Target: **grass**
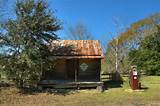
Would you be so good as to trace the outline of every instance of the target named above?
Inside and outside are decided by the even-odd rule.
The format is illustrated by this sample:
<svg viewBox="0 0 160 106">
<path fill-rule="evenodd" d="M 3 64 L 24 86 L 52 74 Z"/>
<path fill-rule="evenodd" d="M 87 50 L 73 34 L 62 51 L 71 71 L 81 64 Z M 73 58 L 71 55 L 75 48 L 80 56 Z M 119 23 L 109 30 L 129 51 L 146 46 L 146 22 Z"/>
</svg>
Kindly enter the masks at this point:
<svg viewBox="0 0 160 106">
<path fill-rule="evenodd" d="M 132 91 L 129 86 L 128 82 L 128 78 L 124 78 L 124 83 L 119 86 L 114 86 L 117 84 L 113 83 L 108 83 L 108 88 L 105 92 L 101 93 L 96 90 L 79 90 L 73 91 L 75 90 L 65 93 L 55 93 L 57 92 L 52 93 L 46 92 L 40 93 L 36 92 L 32 93 L 23 93 L 18 89 L 14 87 L 1 87 L 0 90 L 0 100 L 1 106 L 5 105 L 7 106 L 16 105 L 14 106 L 20 105 L 25 106 L 30 105 L 51 106 L 100 106 L 160 106 L 160 92 L 159 94 L 160 86 L 160 77 L 158 76 L 150 76 L 146 77 L 142 77 L 141 80 L 142 86 L 148 88 L 141 91 Z"/>
</svg>

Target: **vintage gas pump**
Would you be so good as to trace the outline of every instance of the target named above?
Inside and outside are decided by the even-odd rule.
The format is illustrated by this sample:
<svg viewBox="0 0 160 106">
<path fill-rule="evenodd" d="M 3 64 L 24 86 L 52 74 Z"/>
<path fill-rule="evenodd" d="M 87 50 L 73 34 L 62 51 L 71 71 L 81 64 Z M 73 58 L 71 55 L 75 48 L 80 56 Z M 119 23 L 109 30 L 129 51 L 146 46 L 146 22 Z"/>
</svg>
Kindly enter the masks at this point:
<svg viewBox="0 0 160 106">
<path fill-rule="evenodd" d="M 137 66 L 131 66 L 130 77 L 130 85 L 133 90 L 139 89 L 140 88 L 139 85 L 140 85 L 139 82 L 139 78 L 137 70 Z"/>
</svg>

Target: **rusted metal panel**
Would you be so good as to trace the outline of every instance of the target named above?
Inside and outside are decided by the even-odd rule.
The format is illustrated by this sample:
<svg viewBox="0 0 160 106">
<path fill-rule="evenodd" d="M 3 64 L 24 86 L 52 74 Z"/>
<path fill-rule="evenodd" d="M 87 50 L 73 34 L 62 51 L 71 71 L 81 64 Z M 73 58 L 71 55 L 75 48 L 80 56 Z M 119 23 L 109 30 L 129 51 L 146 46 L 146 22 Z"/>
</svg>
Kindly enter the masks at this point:
<svg viewBox="0 0 160 106">
<path fill-rule="evenodd" d="M 68 58 L 64 56 L 76 56 L 78 57 L 73 57 L 74 58 L 95 58 L 93 57 L 98 58 L 103 58 L 103 55 L 100 43 L 98 40 L 57 40 L 55 41 L 56 40 L 52 41 L 50 47 L 49 45 L 49 50 L 52 52 L 52 56 L 63 56 L 65 57 L 63 58 Z M 72 58 L 70 57 L 68 57 L 70 58 Z"/>
</svg>

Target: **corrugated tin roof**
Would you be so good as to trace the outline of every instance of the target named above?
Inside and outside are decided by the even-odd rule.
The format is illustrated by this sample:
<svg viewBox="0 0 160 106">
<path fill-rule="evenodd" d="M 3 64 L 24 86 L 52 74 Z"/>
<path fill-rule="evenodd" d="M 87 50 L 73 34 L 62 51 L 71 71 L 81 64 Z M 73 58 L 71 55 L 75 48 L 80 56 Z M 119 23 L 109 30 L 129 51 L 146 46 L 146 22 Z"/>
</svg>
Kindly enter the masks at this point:
<svg viewBox="0 0 160 106">
<path fill-rule="evenodd" d="M 63 56 L 65 58 L 64 56 L 71 56 L 69 57 L 76 56 L 78 58 L 87 58 L 88 55 L 88 58 L 94 58 L 94 56 L 98 58 L 102 58 L 103 56 L 102 50 L 100 44 L 101 43 L 97 40 L 54 40 L 53 42 L 52 40 L 50 47 L 49 45 L 49 50 L 51 51 L 53 56 L 59 56 L 57 57 Z"/>
</svg>

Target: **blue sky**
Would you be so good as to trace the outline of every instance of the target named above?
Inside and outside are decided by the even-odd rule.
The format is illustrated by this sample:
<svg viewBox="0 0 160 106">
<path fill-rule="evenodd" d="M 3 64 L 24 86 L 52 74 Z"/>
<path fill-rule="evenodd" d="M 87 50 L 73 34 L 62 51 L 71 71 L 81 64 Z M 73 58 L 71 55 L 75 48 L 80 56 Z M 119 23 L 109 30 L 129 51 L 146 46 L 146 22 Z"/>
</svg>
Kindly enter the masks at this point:
<svg viewBox="0 0 160 106">
<path fill-rule="evenodd" d="M 105 36 L 106 41 L 111 39 L 110 33 L 114 34 L 114 36 L 116 35 L 115 31 L 116 31 L 115 25 L 113 19 L 119 21 L 117 22 L 121 25 L 122 31 L 132 23 L 144 18 L 157 12 L 160 12 L 160 0 L 48 0 L 50 8 L 54 10 L 56 10 L 56 15 L 63 23 L 63 29 L 57 33 L 63 38 L 66 34 L 67 28 L 76 24 L 80 22 L 85 24 L 90 32 L 95 36 L 95 39 L 103 40 L 105 35 L 106 37 Z"/>
<path fill-rule="evenodd" d="M 84 23 L 87 27 L 89 31 L 95 38 L 96 39 L 103 41 L 108 41 L 112 39 L 111 35 L 112 33 L 113 35 L 112 36 L 117 36 L 115 24 L 113 20 L 117 20 L 120 26 L 121 26 L 121 30 L 124 31 L 130 24 L 146 17 L 155 13 L 160 12 L 160 0 L 47 0 L 49 4 L 49 8 L 55 11 L 55 14 L 62 22 L 63 29 L 59 31 L 58 32 L 57 34 L 63 39 L 66 34 L 67 34 L 67 30 L 70 26 L 74 26 L 78 23 Z M 8 8 L 10 13 L 12 13 L 14 6 L 14 0 L 8 0 L 7 7 Z M 13 17 L 13 15 L 9 13 L 7 17 Z"/>
</svg>

